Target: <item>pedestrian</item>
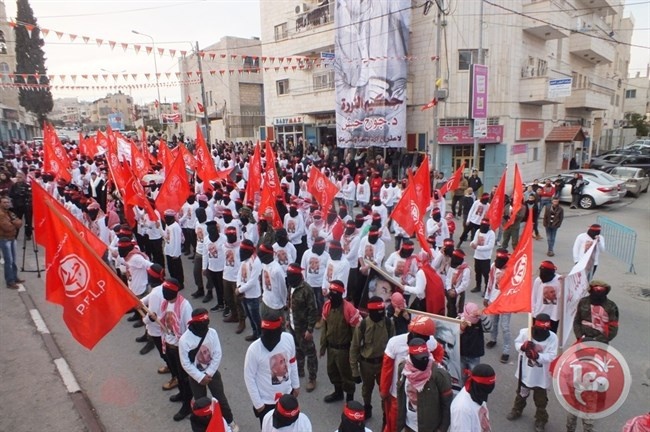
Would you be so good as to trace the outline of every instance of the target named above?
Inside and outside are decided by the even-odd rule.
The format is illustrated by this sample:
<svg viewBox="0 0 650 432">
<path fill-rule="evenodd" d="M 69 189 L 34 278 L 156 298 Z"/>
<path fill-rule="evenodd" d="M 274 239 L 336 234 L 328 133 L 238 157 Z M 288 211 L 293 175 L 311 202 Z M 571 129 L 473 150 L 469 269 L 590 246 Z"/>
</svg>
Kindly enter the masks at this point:
<svg viewBox="0 0 650 432">
<path fill-rule="evenodd" d="M 16 237 L 20 228 L 22 227 L 23 223 L 22 219 L 12 211 L 12 203 L 10 197 L 4 196 L 0 200 L 0 245 L 4 262 L 4 274 L 7 288 L 12 289 L 18 289 L 20 284 L 24 283 L 24 280 L 18 278 L 18 271 L 16 263 Z"/>
<path fill-rule="evenodd" d="M 245 337 L 245 340 L 251 342 L 260 337 L 261 333 L 260 303 L 261 291 L 260 277 L 262 268 L 262 264 L 256 254 L 256 250 L 253 242 L 248 239 L 244 239 L 240 245 L 239 253 L 240 265 L 236 282 L 238 299 L 241 301 L 246 314 L 251 324 L 252 334 Z"/>
<path fill-rule="evenodd" d="M 204 240 L 204 252 L 202 262 L 202 269 L 203 273 L 209 280 L 206 287 L 206 294 L 201 302 L 206 304 L 212 301 L 216 296 L 217 300 L 217 304 L 211 308 L 212 311 L 225 310 L 225 304 L 223 280 L 223 274 L 225 266 L 225 249 L 226 237 L 220 234 L 216 220 L 206 221 L 206 228 L 207 236 Z M 215 295 L 211 294 L 214 288 Z"/>
<path fill-rule="evenodd" d="M 574 263 L 578 263 L 586 253 L 587 253 L 594 243 L 596 243 L 596 245 L 592 255 L 593 265 L 592 269 L 588 275 L 589 279 L 593 278 L 599 263 L 599 254 L 605 250 L 605 239 L 601 234 L 602 225 L 596 224 L 592 224 L 588 229 L 586 233 L 582 233 L 577 236 L 574 242 L 573 249 L 573 257 Z"/>
<path fill-rule="evenodd" d="M 344 286 L 343 281 L 335 280 L 330 283 L 329 292 L 329 300 L 324 304 L 322 313 L 323 325 L 321 332 L 320 347 L 320 358 L 327 354 L 327 370 L 330 381 L 334 387 L 334 391 L 323 399 L 327 403 L 343 400 L 345 391 L 346 402 L 354 399 L 355 388 L 350 363 L 349 354 L 354 328 L 360 324 L 361 317 L 354 305 L 343 298 Z"/>
<path fill-rule="evenodd" d="M 607 297 L 612 287 L 606 282 L 598 280 L 594 280 L 590 282 L 588 290 L 588 296 L 583 298 L 579 301 L 578 306 L 573 323 L 573 328 L 575 336 L 578 342 L 591 340 L 607 344 L 617 336 L 619 329 L 619 311 L 616 303 Z M 577 424 L 577 417 L 572 414 L 567 414 L 566 429 L 567 432 L 575 432 Z M 582 418 L 583 432 L 594 432 L 594 421 L 589 419 Z"/>
<path fill-rule="evenodd" d="M 532 312 L 533 316 L 543 313 L 549 315 L 551 322 L 551 331 L 557 334 L 560 316 L 560 312 L 558 302 L 561 298 L 563 279 L 561 275 L 556 274 L 557 268 L 552 261 L 542 261 L 539 268 L 539 275 L 533 280 L 532 297 Z"/>
<path fill-rule="evenodd" d="M 164 220 L 165 224 L 164 235 L 164 253 L 166 259 L 168 274 L 179 282 L 180 289 L 184 289 L 184 278 L 183 267 L 181 259 L 182 249 L 182 230 L 176 219 L 176 211 L 169 209 L 164 212 Z"/>
<path fill-rule="evenodd" d="M 307 246 L 303 241 L 303 237 L 305 236 L 306 232 L 305 224 L 303 216 L 298 210 L 298 206 L 295 202 L 291 202 L 289 206 L 289 211 L 285 216 L 283 226 L 287 233 L 288 238 L 290 242 L 294 247 L 296 251 L 296 256 L 295 261 L 300 262 Z"/>
<path fill-rule="evenodd" d="M 414 285 L 415 281 L 415 275 L 418 269 L 417 265 L 416 258 L 413 254 L 414 248 L 414 243 L 410 240 L 405 240 L 402 244 L 400 249 L 390 254 L 384 264 L 384 268 L 389 275 L 402 282 L 403 284 Z"/>
<path fill-rule="evenodd" d="M 305 388 L 307 392 L 312 392 L 316 387 L 318 367 L 318 360 L 313 336 L 315 326 L 319 319 L 318 311 L 312 287 L 304 280 L 301 267 L 294 263 L 288 265 L 287 276 L 287 286 L 290 291 L 289 318 L 288 322 L 290 331 L 293 336 L 296 349 L 296 355 L 299 377 L 305 377 L 305 358 L 307 364 L 308 382 Z"/>
<path fill-rule="evenodd" d="M 262 422 L 262 432 L 312 432 L 312 427 L 311 422 L 305 414 L 301 412 L 297 398 L 290 394 L 285 394 L 280 397 L 275 405 L 275 408 L 266 414 Z"/>
<path fill-rule="evenodd" d="M 496 376 L 492 366 L 485 364 L 480 364 L 475 366 L 464 386 L 452 402 L 450 410 L 451 419 L 449 432 L 483 432 L 491 430 L 487 402 L 489 394 L 493 392 L 496 382 Z"/>
<path fill-rule="evenodd" d="M 224 265 L 223 278 L 224 296 L 227 307 L 230 311 L 230 315 L 224 315 L 224 322 L 231 323 L 239 323 L 235 333 L 240 334 L 246 329 L 246 316 L 242 301 L 239 297 L 237 291 L 237 277 L 241 263 L 239 253 L 239 237 L 236 228 L 232 226 L 228 226 L 225 230 L 226 238 L 226 242 L 224 246 Z"/>
<path fill-rule="evenodd" d="M 495 233 L 491 230 L 489 218 L 483 218 L 478 231 L 474 235 L 473 241 L 469 244 L 474 251 L 474 266 L 476 286 L 470 292 L 481 292 L 481 287 L 483 283 L 487 286 L 491 261 L 491 257 L 495 246 Z"/>
<path fill-rule="evenodd" d="M 199 206 L 195 194 L 190 194 L 181 207 L 179 223 L 182 229 L 183 237 L 182 250 L 184 255 L 192 255 L 188 258 L 191 260 L 194 259 L 194 254 L 191 250 L 196 251 L 196 244 L 197 240 L 195 231 L 196 225 L 196 210 Z"/>
<path fill-rule="evenodd" d="M 335 432 L 372 432 L 371 430 L 365 427 L 365 416 L 363 407 L 358 401 L 348 401 L 344 407 L 339 426 Z"/>
<path fill-rule="evenodd" d="M 580 205 L 580 201 L 585 183 L 581 174 L 575 172 L 573 178 L 567 183 L 572 186 L 571 192 L 572 200 L 570 208 L 573 209 L 577 209 Z"/>
<path fill-rule="evenodd" d="M 232 431 L 236 432 L 240 429 L 235 422 L 229 403 L 224 391 L 224 387 L 219 368 L 223 355 L 219 338 L 216 329 L 208 327 L 210 323 L 209 312 L 204 308 L 197 308 L 192 311 L 192 317 L 188 323 L 188 327 L 179 340 L 179 350 L 180 362 L 188 377 L 189 384 L 194 400 L 207 396 L 207 389 L 209 389 L 212 396 L 218 400 L 224 418 Z"/>
<path fill-rule="evenodd" d="M 398 375 L 400 379 L 398 385 L 398 406 L 397 431 L 447 431 L 450 425 L 450 410 L 453 394 L 450 375 L 447 371 L 436 364 L 424 340 L 420 338 L 413 338 L 408 345 L 408 355 L 404 363 L 400 365 Z"/>
<path fill-rule="evenodd" d="M 359 232 L 354 221 L 351 219 L 346 222 L 346 226 L 340 241 L 343 249 L 343 257 L 348 261 L 350 269 L 346 287 L 348 288 L 347 300 L 354 302 L 356 293 L 363 290 L 357 287 L 357 283 L 359 276 L 359 266 L 358 253 L 360 241 L 360 237 Z"/>
<path fill-rule="evenodd" d="M 465 296 L 465 292 L 469 286 L 471 271 L 468 265 L 464 262 L 465 254 L 461 249 L 455 249 L 451 258 L 450 266 L 445 279 L 445 286 L 447 302 L 447 316 L 453 318 L 458 317 L 458 311 L 464 310 Z"/>
<path fill-rule="evenodd" d="M 396 335 L 404 334 L 408 332 L 408 326 L 411 321 L 411 315 L 406 309 L 406 302 L 402 294 L 398 292 L 396 292 L 391 295 L 391 303 L 387 310 L 387 312 L 392 321 L 394 330 Z"/>
<path fill-rule="evenodd" d="M 461 215 L 463 211 L 463 204 L 462 200 L 466 190 L 469 186 L 468 179 L 462 174 L 458 187 L 454 190 L 452 200 L 451 206 L 452 214 L 454 218 Z"/>
<path fill-rule="evenodd" d="M 515 341 L 515 348 L 519 354 L 519 366 L 515 373 L 519 383 L 512 411 L 507 416 L 508 420 L 512 421 L 520 418 L 526 405 L 528 396 L 533 392 L 533 400 L 536 407 L 535 420 L 535 432 L 544 432 L 549 417 L 546 409 L 548 402 L 547 391 L 552 382 L 552 375 L 550 371 L 550 365 L 557 355 L 558 347 L 558 338 L 551 330 L 551 324 L 550 317 L 543 313 L 536 316 L 533 321 L 532 330 L 529 336 L 529 328 L 521 329 L 519 334 Z"/>
<path fill-rule="evenodd" d="M 480 359 L 484 354 L 484 340 L 483 329 L 481 321 L 481 313 L 478 306 L 474 303 L 470 302 L 464 305 L 463 312 L 459 314 L 458 319 L 460 319 L 460 345 L 462 380 L 463 385 L 467 378 L 464 371 L 471 371 L 474 367 L 480 363 Z"/>
<path fill-rule="evenodd" d="M 162 290 L 162 284 L 164 280 L 164 268 L 156 263 L 152 263 L 147 270 L 147 283 L 150 289 L 149 293 L 141 299 L 142 304 L 150 309 L 159 310 L 160 303 L 163 301 Z M 152 322 L 143 317 L 143 322 L 145 322 L 145 335 L 135 338 L 136 342 L 146 342 L 146 344 L 140 351 L 140 355 L 145 355 L 155 347 L 158 351 L 161 358 L 166 364 L 157 371 L 161 374 L 168 373 L 169 369 L 165 355 L 162 350 L 162 343 L 161 339 L 162 333 L 159 322 Z"/>
<path fill-rule="evenodd" d="M 503 237 L 500 246 L 505 249 L 508 249 L 508 244 L 512 241 L 512 250 L 516 249 L 519 242 L 521 224 L 524 220 L 527 210 L 522 200 L 522 204 L 516 214 L 513 214 L 514 208 L 512 204 L 506 206 L 503 218 L 505 224 L 512 218 L 514 218 L 513 223 L 503 230 Z"/>
<path fill-rule="evenodd" d="M 333 280 L 339 280 L 344 282 L 344 298 L 348 298 L 347 285 L 349 279 L 350 267 L 349 260 L 343 257 L 343 248 L 339 240 L 330 240 L 328 250 L 329 260 L 327 261 L 325 275 L 321 287 L 321 292 L 319 293 L 315 293 L 318 299 L 318 294 L 322 297 L 327 295 L 330 282 Z"/>
<path fill-rule="evenodd" d="M 131 291 L 137 298 L 142 299 L 147 293 L 148 284 L 147 271 L 153 263 L 149 260 L 147 255 L 140 251 L 129 237 L 121 237 L 117 243 L 119 256 L 123 259 L 126 266 L 126 271 L 128 286 Z M 133 316 L 127 320 L 134 322 L 133 327 L 137 328 L 145 326 L 139 313 L 136 309 Z"/>
<path fill-rule="evenodd" d="M 415 295 L 416 299 L 411 303 L 411 309 L 413 309 L 435 314 L 444 315 L 445 307 L 445 293 L 444 282 L 441 276 L 432 268 L 430 256 L 426 251 L 422 250 L 416 256 L 417 271 L 411 285 L 403 285 L 404 293 L 408 294 Z"/>
<path fill-rule="evenodd" d="M 545 209 L 551 205 L 551 201 L 555 194 L 555 188 L 552 183 L 551 178 L 546 179 L 544 185 L 540 188 L 538 190 L 540 210 Z"/>
<path fill-rule="evenodd" d="M 444 239 L 451 237 L 449 231 L 447 220 L 442 218 L 442 213 L 439 207 L 434 207 L 431 211 L 431 217 L 427 220 L 426 227 L 426 236 L 434 236 L 435 242 L 435 249 L 441 249 Z"/>
<path fill-rule="evenodd" d="M 319 317 L 322 312 L 322 307 L 324 302 L 322 288 L 326 275 L 326 270 L 330 257 L 329 253 L 325 250 L 326 243 L 324 237 L 318 236 L 314 240 L 313 245 L 303 254 L 300 266 L 303 270 L 305 279 L 309 285 L 313 288 L 319 312 Z M 320 328 L 320 324 L 315 328 Z"/>
<path fill-rule="evenodd" d="M 469 211 L 466 222 L 458 243 L 456 247 L 460 248 L 463 242 L 467 240 L 468 233 L 472 239 L 479 228 L 482 220 L 482 219 L 488 215 L 489 207 L 489 194 L 485 193 L 481 195 L 480 200 L 474 201 Z"/>
<path fill-rule="evenodd" d="M 478 175 L 478 171 L 477 169 L 473 169 L 471 175 L 468 179 L 468 184 L 471 189 L 477 194 L 480 193 L 480 190 L 483 185 L 482 181 Z"/>
<path fill-rule="evenodd" d="M 510 321 L 512 314 L 508 313 L 491 315 L 490 332 L 490 339 L 485 346 L 489 349 L 496 346 L 499 329 L 501 329 L 503 340 L 502 354 L 500 358 L 501 363 L 507 364 L 509 358 L 510 348 L 512 341 L 510 326 Z M 496 251 L 496 257 L 491 267 L 483 303 L 485 308 L 497 299 L 501 292 L 499 287 L 499 283 L 502 277 L 510 256 L 507 249 L 501 248 Z"/>
<path fill-rule="evenodd" d="M 209 429 L 212 430 L 220 431 L 219 427 L 223 426 L 223 432 L 233 432 L 228 425 L 223 417 L 219 402 L 213 398 L 203 397 L 196 400 L 193 400 L 191 405 L 192 409 L 192 412 L 190 416 L 190 423 L 192 432 L 208 432 L 208 428 L 210 427 L 214 428 L 212 417 L 215 417 L 215 424 L 220 417 L 223 425 L 216 425 L 216 429 Z"/>
<path fill-rule="evenodd" d="M 563 221 L 564 214 L 558 197 L 553 197 L 551 200 L 551 205 L 545 207 L 543 219 L 543 225 L 546 231 L 548 248 L 547 251 L 547 256 L 551 257 L 554 256 L 554 247 L 557 231 L 560 227 Z"/>
<path fill-rule="evenodd" d="M 283 331 L 283 320 L 281 314 L 272 310 L 268 310 L 262 314 L 261 331 L 261 337 L 250 344 L 246 353 L 244 367 L 244 381 L 253 406 L 255 416 L 258 418 L 261 426 L 265 415 L 275 408 L 276 395 L 291 394 L 298 397 L 300 385 L 296 360 L 295 344 L 290 334 Z"/>
<path fill-rule="evenodd" d="M 25 240 L 31 240 L 32 234 L 32 193 L 30 184 L 26 180 L 26 175 L 21 171 L 17 171 L 14 182 L 11 186 L 8 194 L 13 206 L 12 211 L 20 220 L 24 220 L 25 234 L 24 232 Z"/>
<path fill-rule="evenodd" d="M 197 288 L 195 292 L 191 294 L 192 298 L 201 298 L 205 296 L 205 286 L 203 278 L 203 271 L 202 267 L 203 261 L 203 256 L 205 253 L 205 240 L 208 236 L 206 223 L 207 219 L 206 210 L 200 207 L 195 210 L 197 220 L 195 226 L 196 243 L 195 254 L 193 262 L 193 277 Z"/>
<path fill-rule="evenodd" d="M 384 350 L 389 339 L 394 336 L 394 327 L 390 318 L 386 316 L 385 303 L 381 297 L 374 296 L 369 299 L 367 304 L 368 314 L 354 330 L 350 350 L 350 365 L 354 381 L 358 384 L 362 384 L 362 395 L 366 419 L 372 418 L 372 395 L 375 384 L 379 385 Z"/>
</svg>

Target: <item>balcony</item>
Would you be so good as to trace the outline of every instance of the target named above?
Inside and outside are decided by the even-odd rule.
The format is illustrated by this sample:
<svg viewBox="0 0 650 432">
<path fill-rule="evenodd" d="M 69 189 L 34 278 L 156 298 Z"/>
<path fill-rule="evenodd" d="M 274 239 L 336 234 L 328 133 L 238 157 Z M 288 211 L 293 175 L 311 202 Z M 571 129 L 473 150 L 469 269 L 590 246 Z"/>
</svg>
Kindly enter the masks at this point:
<svg viewBox="0 0 650 432">
<path fill-rule="evenodd" d="M 564 38 L 569 36 L 569 32 L 561 28 L 569 28 L 571 24 L 571 19 L 568 13 L 564 12 L 555 2 L 548 0 L 544 1 L 536 1 L 523 5 L 523 13 L 534 18 L 523 17 L 523 30 L 528 33 L 538 38 L 545 40 L 550 40 Z M 552 23 L 553 25 L 547 24 L 544 22 Z"/>
<path fill-rule="evenodd" d="M 612 15 L 616 14 L 616 7 L 620 6 L 622 2 L 621 0 L 578 0 L 581 4 L 592 10 L 598 10 L 606 15 Z"/>
<path fill-rule="evenodd" d="M 591 88 L 585 88 L 581 89 L 573 89 L 571 96 L 567 97 L 565 103 L 565 107 L 569 109 L 604 110 L 608 109 L 611 104 L 611 96 L 605 93 L 597 91 Z"/>
<path fill-rule="evenodd" d="M 569 49 L 570 53 L 596 65 L 607 64 L 612 63 L 615 57 L 615 47 L 607 41 L 592 37 L 590 33 L 585 33 L 577 32 L 571 34 L 569 38 Z"/>
<path fill-rule="evenodd" d="M 519 103 L 533 105 L 543 105 L 558 104 L 562 102 L 555 98 L 549 98 L 548 94 L 549 88 L 549 79 L 568 78 L 571 76 L 570 71 L 563 71 L 549 70 L 545 63 L 536 67 L 526 66 L 522 67 L 521 74 L 521 80 L 519 84 Z"/>
</svg>

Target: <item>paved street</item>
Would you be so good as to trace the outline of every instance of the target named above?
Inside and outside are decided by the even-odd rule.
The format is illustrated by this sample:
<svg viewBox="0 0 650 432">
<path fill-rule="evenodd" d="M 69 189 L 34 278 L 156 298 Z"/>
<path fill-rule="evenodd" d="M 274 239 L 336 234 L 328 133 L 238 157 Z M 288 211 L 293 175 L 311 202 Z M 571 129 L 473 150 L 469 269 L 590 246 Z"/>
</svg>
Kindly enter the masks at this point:
<svg viewBox="0 0 650 432">
<path fill-rule="evenodd" d="M 166 400 L 174 392 L 163 392 L 160 387 L 169 377 L 156 374 L 161 362 L 155 350 L 143 357 L 138 352 L 142 345 L 133 340 L 142 334 L 142 329 L 134 329 L 125 319 L 92 351 L 88 351 L 73 340 L 62 320 L 60 307 L 45 302 L 43 281 L 33 273 L 21 273 L 27 293 L 33 300 L 80 386 L 94 408 L 101 423 L 106 431 L 190 431 L 189 421 L 173 422 L 172 416 L 180 406 Z M 638 199 L 624 198 L 622 202 L 595 211 L 571 210 L 565 207 L 565 221 L 559 232 L 553 260 L 561 273 L 567 273 L 572 265 L 571 248 L 576 235 L 596 221 L 596 215 L 604 215 L 635 229 L 638 234 L 636 254 L 636 275 L 628 274 L 626 265 L 607 254 L 602 257 L 596 276 L 609 282 L 614 287 L 610 296 L 618 305 L 621 313 L 619 335 L 612 344 L 626 356 L 634 381 L 627 401 L 617 413 L 597 423 L 599 431 L 618 431 L 628 418 L 647 412 L 650 395 L 649 378 L 650 366 L 650 299 L 641 295 L 641 288 L 650 289 L 650 267 L 646 261 L 650 255 L 650 228 L 649 224 L 650 194 L 644 194 Z M 2 288 L 0 292 L 0 374 L 2 378 L 0 389 L 0 430 L 16 432 L 43 430 L 62 432 L 86 430 L 51 357 L 19 293 Z M 212 313 L 211 325 L 219 332 L 224 353 L 221 369 L 229 400 L 242 431 L 259 431 L 243 381 L 243 362 L 248 343 L 234 333 L 236 325 L 222 323 L 221 313 Z M 482 361 L 492 364 L 497 372 L 497 388 L 488 401 L 494 431 L 533 430 L 534 407 L 529 406 L 521 419 L 514 424 L 505 419 L 514 398 L 516 357 L 512 355 L 510 364 L 502 365 L 498 360 L 501 352 L 498 347 L 487 352 Z M 323 361 L 320 365 L 318 387 L 312 394 L 302 392 L 300 396 L 301 409 L 311 418 L 315 432 L 333 431 L 338 425 L 342 403 L 326 405 L 321 400 L 330 390 Z M 565 412 L 550 393 L 548 431 L 563 431 Z M 535 242 L 535 266 L 546 257 L 546 239 Z M 375 416 L 367 425 L 375 432 L 380 431 L 381 413 L 377 395 Z M 513 334 L 526 325 L 526 316 L 520 313 L 512 321 Z M 27 252 L 26 269 L 36 268 L 30 242 Z M 478 294 L 468 294 L 469 301 L 480 302 Z M 185 259 L 185 275 L 191 275 L 189 260 Z M 186 297 L 193 291 L 193 283 L 187 283 Z M 466 242 L 466 253 L 471 250 Z M 19 243 L 19 256 L 23 250 Z M 360 400 L 360 387 L 356 395 Z"/>
</svg>

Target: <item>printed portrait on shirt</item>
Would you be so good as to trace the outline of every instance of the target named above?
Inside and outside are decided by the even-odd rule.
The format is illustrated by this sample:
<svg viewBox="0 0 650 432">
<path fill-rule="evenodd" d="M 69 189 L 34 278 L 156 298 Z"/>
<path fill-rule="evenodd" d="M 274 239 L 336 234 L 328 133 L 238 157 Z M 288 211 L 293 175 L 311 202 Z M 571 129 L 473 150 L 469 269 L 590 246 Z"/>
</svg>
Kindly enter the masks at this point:
<svg viewBox="0 0 650 432">
<path fill-rule="evenodd" d="M 296 232 L 296 225 L 294 221 L 293 220 L 289 220 L 287 224 L 287 232 L 292 234 Z"/>
<path fill-rule="evenodd" d="M 210 243 L 208 246 L 208 255 L 209 257 L 214 259 L 218 258 L 219 254 L 217 244 L 215 243 Z"/>
<path fill-rule="evenodd" d="M 279 353 L 270 357 L 269 361 L 270 363 L 271 377 L 271 381 L 273 385 L 277 385 L 289 380 L 289 364 L 288 359 L 285 353 Z"/>
<path fill-rule="evenodd" d="M 235 263 L 234 251 L 230 249 L 228 249 L 227 251 L 226 249 L 225 260 L 225 265 L 229 267 L 234 267 Z"/>
<path fill-rule="evenodd" d="M 210 364 L 212 360 L 210 349 L 205 345 L 202 344 L 197 353 L 196 358 L 196 365 L 199 370 L 202 371 L 206 370 Z"/>
<path fill-rule="evenodd" d="M 286 250 L 282 249 L 278 249 L 276 252 L 276 259 L 279 264 L 285 266 L 289 264 L 289 259 Z"/>
<path fill-rule="evenodd" d="M 308 273 L 313 274 L 319 274 L 320 266 L 320 261 L 318 257 L 310 257 L 309 261 L 308 262 Z"/>
<path fill-rule="evenodd" d="M 270 272 L 266 270 L 263 270 L 262 275 L 263 285 L 265 290 L 270 291 L 272 290 Z"/>
<path fill-rule="evenodd" d="M 370 244 L 367 244 L 364 249 L 364 258 L 370 261 L 375 262 L 374 253 L 374 246 Z"/>
<path fill-rule="evenodd" d="M 543 287 L 543 304 L 549 304 L 556 305 L 557 303 L 557 292 L 555 287 L 551 285 L 546 285 L 544 286 Z"/>
</svg>

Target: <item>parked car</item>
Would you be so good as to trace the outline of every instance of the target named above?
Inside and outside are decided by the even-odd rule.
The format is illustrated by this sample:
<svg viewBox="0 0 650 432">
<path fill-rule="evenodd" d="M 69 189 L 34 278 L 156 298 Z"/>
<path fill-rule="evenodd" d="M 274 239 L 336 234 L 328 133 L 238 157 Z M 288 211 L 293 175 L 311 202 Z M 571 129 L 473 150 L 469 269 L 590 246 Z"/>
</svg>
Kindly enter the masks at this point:
<svg viewBox="0 0 650 432">
<path fill-rule="evenodd" d="M 606 172 L 594 169 L 579 169 L 570 171 L 570 175 L 576 172 L 582 174 L 585 179 L 596 177 L 601 179 L 605 182 L 609 182 L 617 185 L 619 197 L 622 198 L 627 194 L 627 189 L 625 180 L 619 179 L 614 177 Z"/>
<path fill-rule="evenodd" d="M 605 181 L 596 177 L 583 178 L 585 184 L 579 202 L 580 207 L 586 209 L 591 209 L 604 204 L 620 200 L 617 185 Z M 572 203 L 572 185 L 569 183 L 574 175 L 570 173 L 562 173 L 557 175 L 548 177 L 541 180 L 539 186 L 543 185 L 548 178 L 556 185 L 559 179 L 564 185 L 561 190 L 559 197 L 561 202 L 568 203 Z"/>
<path fill-rule="evenodd" d="M 642 168 L 645 173 L 650 173 L 650 156 L 642 155 L 627 155 L 619 160 L 611 161 L 604 164 L 600 169 L 606 172 L 608 172 L 616 166 Z"/>
<path fill-rule="evenodd" d="M 602 155 L 593 157 L 589 164 L 589 168 L 598 170 L 602 168 L 605 164 L 610 163 L 616 163 L 624 158 L 626 154 L 622 153 L 610 153 Z"/>
<path fill-rule="evenodd" d="M 625 167 L 615 167 L 610 171 L 610 175 L 616 178 L 626 181 L 627 192 L 637 198 L 641 193 L 647 193 L 650 183 L 650 177 L 641 168 Z"/>
</svg>

